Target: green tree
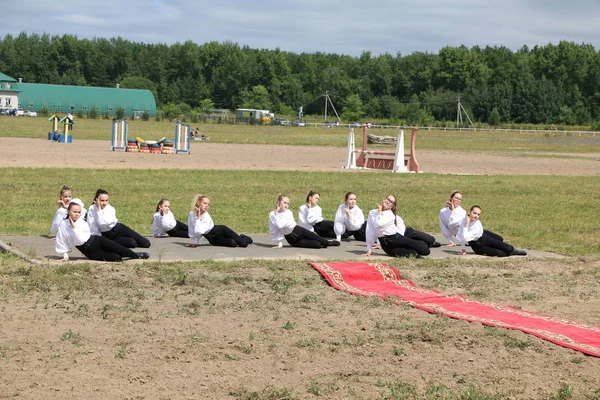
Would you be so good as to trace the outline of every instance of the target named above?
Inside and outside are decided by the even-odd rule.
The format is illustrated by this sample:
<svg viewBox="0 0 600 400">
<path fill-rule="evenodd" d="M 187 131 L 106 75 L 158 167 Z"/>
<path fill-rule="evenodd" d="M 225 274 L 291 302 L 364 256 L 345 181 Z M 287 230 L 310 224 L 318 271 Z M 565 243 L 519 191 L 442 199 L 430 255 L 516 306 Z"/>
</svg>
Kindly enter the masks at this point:
<svg viewBox="0 0 600 400">
<path fill-rule="evenodd" d="M 357 94 L 352 94 L 346 98 L 344 109 L 342 113 L 342 119 L 348 122 L 352 122 L 359 121 L 363 118 L 364 114 L 363 108 L 363 104 L 360 98 Z"/>
<path fill-rule="evenodd" d="M 269 94 L 266 88 L 262 85 L 258 85 L 253 87 L 250 91 L 246 90 L 242 91 L 240 96 L 241 108 L 248 108 L 265 110 L 269 110 L 272 108 L 272 104 L 270 103 Z"/>
<path fill-rule="evenodd" d="M 497 107 L 494 107 L 490 113 L 487 121 L 489 125 L 494 126 L 499 126 L 501 122 L 501 119 L 500 114 Z"/>
</svg>

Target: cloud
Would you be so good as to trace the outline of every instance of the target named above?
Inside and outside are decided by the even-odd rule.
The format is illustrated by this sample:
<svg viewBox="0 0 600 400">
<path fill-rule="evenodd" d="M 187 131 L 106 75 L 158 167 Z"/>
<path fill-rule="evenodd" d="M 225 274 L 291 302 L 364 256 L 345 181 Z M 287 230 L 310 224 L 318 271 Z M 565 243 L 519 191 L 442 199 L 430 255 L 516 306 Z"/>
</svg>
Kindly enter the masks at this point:
<svg viewBox="0 0 600 400">
<path fill-rule="evenodd" d="M 503 1 L 481 0 L 382 0 L 370 3 L 356 0 L 308 0 L 300 1 L 278 0 L 257 0 L 250 2 L 239 0 L 204 1 L 180 0 L 105 0 L 100 8 L 96 3 L 70 0 L 52 3 L 39 0 L 26 0 L 19 2 L 8 2 L 4 7 L 5 18 L 0 28 L 0 35 L 26 33 L 72 34 L 82 38 L 103 37 L 107 38 L 119 36 L 137 42 L 170 44 L 190 40 L 200 44 L 212 41 L 230 41 L 255 48 L 280 49 L 297 53 L 306 52 L 319 52 L 358 55 L 365 51 L 373 53 L 408 54 L 418 51 L 436 52 L 446 46 L 503 46 L 515 50 L 523 46 L 544 45 L 565 40 L 600 45 L 600 2 L 579 0 L 575 3 L 553 0 L 507 0 Z"/>
</svg>

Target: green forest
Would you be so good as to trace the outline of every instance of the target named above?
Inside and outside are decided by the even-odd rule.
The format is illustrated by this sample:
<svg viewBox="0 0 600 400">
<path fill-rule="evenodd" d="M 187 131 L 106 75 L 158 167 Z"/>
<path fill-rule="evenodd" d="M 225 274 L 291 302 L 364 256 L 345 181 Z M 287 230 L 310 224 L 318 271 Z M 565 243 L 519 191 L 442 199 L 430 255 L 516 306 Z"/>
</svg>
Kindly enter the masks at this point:
<svg viewBox="0 0 600 400">
<path fill-rule="evenodd" d="M 17 36 L 7 35 L 0 41 L 0 72 L 30 83 L 97 86 L 148 89 L 154 93 L 158 106 L 164 109 L 171 107 L 194 109 L 247 107 L 271 110 L 284 115 L 294 115 L 302 105 L 305 114 L 323 114 L 323 93 L 328 92 L 338 112 L 346 121 L 370 118 L 426 125 L 438 121 L 456 121 L 458 96 L 473 121 L 495 125 L 511 123 L 577 125 L 600 126 L 600 55 L 592 45 L 563 42 L 513 51 L 503 46 L 444 47 L 436 54 L 425 52 L 374 55 L 365 50 L 360 57 L 317 52 L 297 54 L 276 49 L 255 49 L 228 42 L 157 44 L 136 43 L 120 38 L 81 39 L 72 35 L 55 36 L 23 33 Z"/>
</svg>

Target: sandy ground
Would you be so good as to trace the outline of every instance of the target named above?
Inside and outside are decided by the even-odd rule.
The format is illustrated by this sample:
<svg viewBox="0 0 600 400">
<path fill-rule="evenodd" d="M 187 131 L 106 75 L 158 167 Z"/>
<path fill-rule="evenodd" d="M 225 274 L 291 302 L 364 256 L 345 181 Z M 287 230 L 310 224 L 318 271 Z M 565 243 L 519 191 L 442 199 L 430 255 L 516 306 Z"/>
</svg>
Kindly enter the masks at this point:
<svg viewBox="0 0 600 400">
<path fill-rule="evenodd" d="M 191 154 L 166 155 L 160 154 L 127 153 L 122 151 L 111 151 L 109 141 L 77 141 L 71 144 L 63 144 L 41 139 L 0 138 L 0 147 L 3 151 L 0 160 L 0 167 L 56 167 L 59 159 L 61 167 L 73 168 L 192 169 L 288 170 L 340 171 L 345 162 L 346 148 L 304 146 L 223 144 L 204 142 L 193 142 Z M 600 153 L 593 153 L 565 155 L 546 154 L 512 157 L 508 155 L 463 153 L 451 151 L 424 151 L 418 151 L 417 157 L 421 171 L 433 173 L 466 174 L 547 175 L 574 175 L 595 176 L 600 175 Z M 64 157 L 65 149 L 69 150 L 69 157 Z"/>
<path fill-rule="evenodd" d="M 491 398 L 468 393 L 498 394 L 505 399 L 600 399 L 600 358 L 590 357 L 520 332 L 488 328 L 374 300 L 358 298 L 333 289 L 304 261 L 254 259 L 217 264 L 205 259 L 190 263 L 159 264 L 153 263 L 32 265 L 3 259 L 0 254 L 0 399 L 265 399 L 389 399 L 462 398 Z M 596 326 L 600 325 L 600 263 L 596 261 L 525 257 L 474 263 L 471 257 L 458 259 L 385 260 L 418 285 L 450 293 L 461 293 L 482 301 L 515 306 Z M 191 155 L 164 155 L 112 152 L 106 141 L 80 141 L 67 145 L 36 139 L 1 139 L 0 167 L 146 168 L 198 169 L 270 169 L 340 171 L 345 158 L 345 148 L 243 145 L 194 143 Z M 422 150 L 417 156 L 424 172 L 466 174 L 600 175 L 600 154 L 508 156 Z"/>
</svg>

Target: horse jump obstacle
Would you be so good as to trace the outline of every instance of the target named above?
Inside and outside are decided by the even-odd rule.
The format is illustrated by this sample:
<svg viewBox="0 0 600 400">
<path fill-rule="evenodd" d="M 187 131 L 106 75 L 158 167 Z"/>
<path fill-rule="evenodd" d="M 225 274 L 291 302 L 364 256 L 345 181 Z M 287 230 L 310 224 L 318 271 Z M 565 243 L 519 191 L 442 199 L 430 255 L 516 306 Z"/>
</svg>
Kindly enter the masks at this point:
<svg viewBox="0 0 600 400">
<path fill-rule="evenodd" d="M 181 153 L 185 153 L 190 154 L 190 146 L 191 126 L 182 122 L 177 121 L 175 128 L 175 148 L 174 150 L 176 154 Z"/>
<path fill-rule="evenodd" d="M 412 128 L 411 141 L 411 151 L 407 154 L 404 149 L 404 130 L 400 131 L 397 139 L 396 152 L 373 151 L 367 150 L 367 138 L 368 126 L 363 126 L 363 143 L 362 150 L 355 150 L 354 129 L 350 130 L 349 134 L 347 156 L 344 168 L 351 169 L 366 168 L 388 170 L 395 172 L 419 172 L 419 165 L 416 159 L 416 151 L 415 147 L 417 128 Z"/>
<path fill-rule="evenodd" d="M 124 150 L 128 152 L 135 152 L 161 154 L 166 154 L 185 153 L 190 154 L 190 126 L 181 122 L 177 121 L 175 128 L 175 137 L 173 141 L 168 140 L 164 137 L 157 141 L 145 140 L 141 137 L 137 137 L 132 140 L 128 140 L 128 123 L 127 119 L 121 119 L 117 120 L 113 120 L 112 127 L 112 136 L 111 147 L 113 151 L 118 150 Z"/>
<path fill-rule="evenodd" d="M 125 119 L 119 119 L 117 120 L 113 120 L 112 125 L 112 142 L 111 147 L 113 151 L 118 150 L 127 150 L 128 142 L 128 121 Z"/>
</svg>

